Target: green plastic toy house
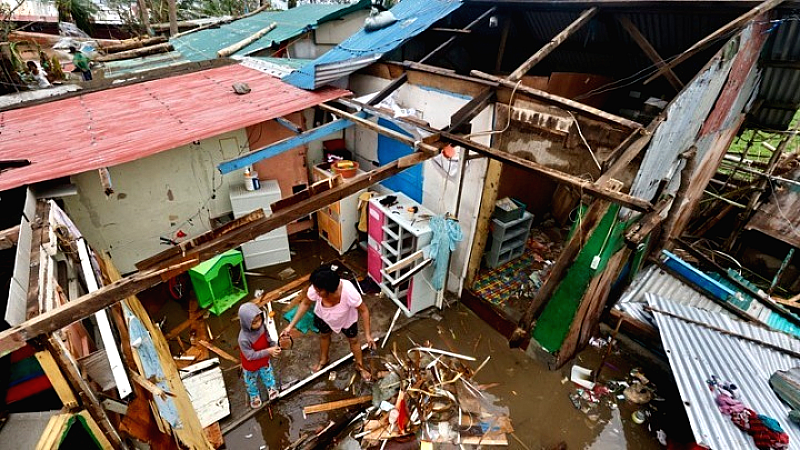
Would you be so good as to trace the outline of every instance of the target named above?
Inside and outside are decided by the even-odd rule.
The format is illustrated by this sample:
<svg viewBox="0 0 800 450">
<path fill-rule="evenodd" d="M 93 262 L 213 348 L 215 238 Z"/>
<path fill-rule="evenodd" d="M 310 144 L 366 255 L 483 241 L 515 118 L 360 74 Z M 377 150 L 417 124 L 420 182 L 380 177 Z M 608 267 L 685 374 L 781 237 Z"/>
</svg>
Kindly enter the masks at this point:
<svg viewBox="0 0 800 450">
<path fill-rule="evenodd" d="M 237 250 L 229 250 L 190 269 L 189 274 L 200 307 L 207 308 L 215 314 L 219 315 L 243 298 L 247 296 L 248 292 L 244 271 L 242 253 Z"/>
</svg>

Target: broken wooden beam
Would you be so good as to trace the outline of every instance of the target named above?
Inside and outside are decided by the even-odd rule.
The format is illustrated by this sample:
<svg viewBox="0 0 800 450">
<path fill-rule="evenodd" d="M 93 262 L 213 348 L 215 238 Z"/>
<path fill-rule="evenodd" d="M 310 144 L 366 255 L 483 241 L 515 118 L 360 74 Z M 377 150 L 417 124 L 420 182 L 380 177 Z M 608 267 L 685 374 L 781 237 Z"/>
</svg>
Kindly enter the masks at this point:
<svg viewBox="0 0 800 450">
<path fill-rule="evenodd" d="M 16 225 L 16 226 L 0 231 L 0 250 L 8 249 L 16 246 L 18 241 L 20 229 L 20 225 Z"/>
<path fill-rule="evenodd" d="M 146 47 L 152 45 L 164 43 L 168 41 L 168 38 L 164 36 L 157 36 L 141 39 L 132 39 L 120 41 L 112 44 L 103 45 L 102 44 L 100 50 L 107 54 L 116 53 L 129 50 Z"/>
<path fill-rule="evenodd" d="M 319 412 L 322 412 L 334 410 L 367 403 L 372 401 L 372 395 L 368 395 L 342 400 L 303 407 L 303 415 Z"/>
<path fill-rule="evenodd" d="M 764 13 L 776 7 L 786 0 L 766 0 L 715 31 L 696 43 L 662 67 L 655 73 L 644 81 L 645 85 L 651 82 L 665 73 L 696 54 L 708 46 L 714 43 L 740 28 L 759 15 Z"/>
<path fill-rule="evenodd" d="M 667 67 L 662 57 L 630 19 L 627 16 L 619 15 L 615 18 L 628 33 L 650 60 L 660 69 L 665 68 L 665 75 L 668 81 L 678 93 L 683 89 L 684 84 L 676 75 L 671 68 Z"/>
<path fill-rule="evenodd" d="M 52 310 L 48 311 L 0 333 L 0 356 L 3 356 L 25 345 L 27 341 L 38 336 L 53 332 L 137 293 L 162 282 L 161 276 L 176 270 L 187 270 L 196 264 L 193 260 L 159 269 L 148 270 L 134 274 L 120 280 L 104 286 L 93 292 Z"/>
<path fill-rule="evenodd" d="M 638 211 L 648 211 L 652 209 L 652 205 L 647 201 L 622 193 L 583 179 L 510 154 L 506 152 L 479 144 L 463 137 L 443 132 L 442 139 L 508 164 L 535 172 L 559 183 L 569 185 L 594 196 L 608 200 Z"/>
<path fill-rule="evenodd" d="M 598 7 L 592 7 L 582 12 L 579 17 L 554 37 L 544 46 L 535 53 L 508 76 L 507 79 L 514 82 L 520 80 L 531 68 L 542 60 L 570 36 L 573 34 L 594 17 L 598 11 Z"/>
<path fill-rule="evenodd" d="M 218 57 L 227 57 L 246 47 L 247 46 L 256 41 L 277 27 L 277 22 L 272 22 L 270 25 L 235 43 L 218 51 L 217 54 Z"/>
<path fill-rule="evenodd" d="M 106 62 L 129 59 L 139 57 L 160 53 L 166 53 L 174 50 L 172 43 L 163 43 L 145 47 L 104 55 L 97 58 L 97 61 L 102 62 Z"/>
<path fill-rule="evenodd" d="M 200 345 L 204 346 L 204 347 L 222 357 L 227 360 L 231 361 L 235 363 L 239 363 L 239 360 L 210 342 L 202 339 L 198 341 Z"/>
<path fill-rule="evenodd" d="M 537 89 L 529 87 L 517 82 L 506 80 L 501 77 L 489 74 L 476 70 L 472 70 L 469 75 L 479 78 L 496 82 L 509 89 L 516 89 L 518 94 L 524 94 L 535 99 L 566 110 L 590 117 L 600 119 L 601 121 L 614 123 L 626 127 L 631 130 L 639 128 L 643 128 L 641 124 L 581 103 L 576 101 L 572 100 Z"/>
<path fill-rule="evenodd" d="M 253 239 L 308 215 L 334 202 L 338 201 L 363 189 L 390 177 L 409 167 L 416 165 L 432 157 L 433 153 L 413 152 L 375 170 L 358 175 L 349 181 L 320 194 L 315 195 L 266 217 L 234 227 L 226 233 L 217 236 L 216 229 L 206 234 L 201 244 L 194 244 L 190 241 L 184 241 L 180 249 L 172 248 L 136 264 L 139 270 L 170 265 L 175 261 L 190 260 L 196 261 L 208 259 L 218 254 L 238 246 Z"/>
</svg>

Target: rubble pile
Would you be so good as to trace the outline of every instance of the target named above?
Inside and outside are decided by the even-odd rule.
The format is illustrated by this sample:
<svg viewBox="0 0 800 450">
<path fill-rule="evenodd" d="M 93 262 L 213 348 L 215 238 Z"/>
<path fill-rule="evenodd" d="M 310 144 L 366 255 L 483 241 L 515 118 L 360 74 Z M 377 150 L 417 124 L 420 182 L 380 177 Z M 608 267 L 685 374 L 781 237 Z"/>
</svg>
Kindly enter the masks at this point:
<svg viewBox="0 0 800 450">
<path fill-rule="evenodd" d="M 375 358 L 382 364 L 381 371 L 376 374 L 379 379 L 373 386 L 372 405 L 361 416 L 356 428 L 350 435 L 360 442 L 360 448 L 381 448 L 387 441 L 452 443 L 465 445 L 496 444 L 507 443 L 506 433 L 514 432 L 506 409 L 493 405 L 493 396 L 482 391 L 487 387 L 474 383 L 473 378 L 489 360 L 489 356 L 474 369 L 467 364 L 476 358 L 423 346 L 409 349 L 405 355 L 398 354 L 396 347 L 389 355 Z"/>
</svg>

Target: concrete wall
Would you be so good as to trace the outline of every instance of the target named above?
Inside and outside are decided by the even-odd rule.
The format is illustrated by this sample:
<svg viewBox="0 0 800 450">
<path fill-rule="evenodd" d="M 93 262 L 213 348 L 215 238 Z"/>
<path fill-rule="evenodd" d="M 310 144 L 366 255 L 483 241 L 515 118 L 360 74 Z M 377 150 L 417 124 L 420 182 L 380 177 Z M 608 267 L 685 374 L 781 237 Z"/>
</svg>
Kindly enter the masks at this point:
<svg viewBox="0 0 800 450">
<path fill-rule="evenodd" d="M 476 159 L 468 162 L 465 173 L 458 216 L 465 238 L 458 246 L 451 259 L 447 290 L 460 294 L 469 258 L 469 253 L 477 222 L 487 163 L 486 159 Z M 394 100 L 403 108 L 414 108 L 417 112 L 417 117 L 428 122 L 432 127 L 440 129 L 449 125 L 451 115 L 470 100 L 468 97 L 418 85 L 407 84 L 394 93 Z M 455 213 L 460 175 L 460 164 L 443 159 L 441 165 L 434 161 L 425 161 L 423 168 L 423 205 L 438 214 Z M 346 133 L 349 145 L 354 148 L 358 162 L 365 168 L 375 168 L 371 161 L 377 161 L 377 133 L 367 130 L 362 127 L 349 128 Z M 385 79 L 355 74 L 351 78 L 349 88 L 358 96 L 378 91 L 389 82 Z M 493 118 L 492 108 L 487 108 L 472 121 L 473 132 L 491 130 Z M 489 136 L 474 139 L 485 144 L 489 144 Z M 445 170 L 449 166 L 452 170 L 452 175 L 448 176 Z"/>
<path fill-rule="evenodd" d="M 243 179 L 241 170 L 224 176 L 215 169 L 219 162 L 249 151 L 247 136 L 242 129 L 110 168 L 115 193 L 106 199 L 97 172 L 93 171 L 71 177 L 78 190 L 78 196 L 65 197 L 65 209 L 95 248 L 109 251 L 120 271 L 124 273 L 135 270 L 134 263 L 166 249 L 159 241 L 159 237 L 175 238 L 179 229 L 189 236 L 195 236 L 211 229 L 209 219 L 229 213 L 231 208 L 228 192 L 229 183 L 239 183 Z"/>
</svg>

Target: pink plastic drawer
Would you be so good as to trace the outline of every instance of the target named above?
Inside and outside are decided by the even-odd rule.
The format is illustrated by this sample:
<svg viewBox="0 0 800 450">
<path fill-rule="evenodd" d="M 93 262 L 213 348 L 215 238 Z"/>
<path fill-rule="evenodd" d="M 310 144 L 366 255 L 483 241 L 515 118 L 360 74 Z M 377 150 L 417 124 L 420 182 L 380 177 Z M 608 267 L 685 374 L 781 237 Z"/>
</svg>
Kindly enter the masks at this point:
<svg viewBox="0 0 800 450">
<path fill-rule="evenodd" d="M 383 212 L 379 209 L 371 202 L 369 205 L 368 232 L 371 237 L 378 242 L 382 242 L 383 240 L 384 233 L 382 228 L 384 223 L 384 216 Z"/>
<path fill-rule="evenodd" d="M 370 245 L 368 248 L 368 265 L 367 267 L 369 276 L 376 282 L 380 283 L 382 280 L 381 270 L 382 266 L 380 251 L 376 250 Z"/>
</svg>

